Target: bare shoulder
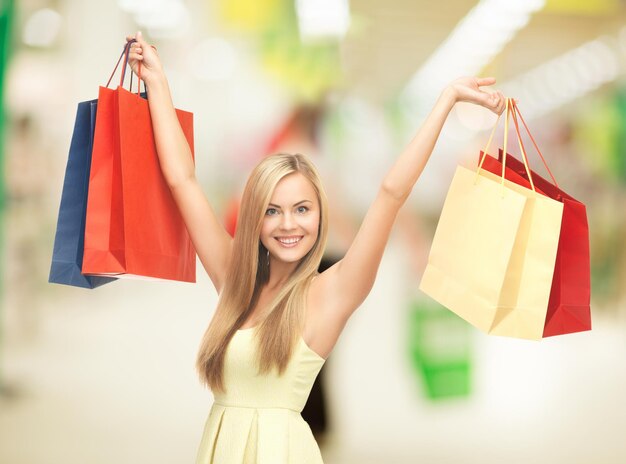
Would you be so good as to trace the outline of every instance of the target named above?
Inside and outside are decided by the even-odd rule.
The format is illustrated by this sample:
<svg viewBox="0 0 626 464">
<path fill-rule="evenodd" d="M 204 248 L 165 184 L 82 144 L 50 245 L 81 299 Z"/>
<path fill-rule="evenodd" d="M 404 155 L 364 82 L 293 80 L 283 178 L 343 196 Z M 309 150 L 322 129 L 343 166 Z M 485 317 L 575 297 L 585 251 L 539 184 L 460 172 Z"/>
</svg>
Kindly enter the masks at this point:
<svg viewBox="0 0 626 464">
<path fill-rule="evenodd" d="M 325 359 L 329 356 L 345 326 L 347 320 L 343 312 L 336 307 L 335 300 L 332 295 L 334 291 L 332 275 L 336 264 L 314 278 L 310 285 L 307 297 L 305 326 L 303 337 L 306 344 L 317 353 Z"/>
</svg>

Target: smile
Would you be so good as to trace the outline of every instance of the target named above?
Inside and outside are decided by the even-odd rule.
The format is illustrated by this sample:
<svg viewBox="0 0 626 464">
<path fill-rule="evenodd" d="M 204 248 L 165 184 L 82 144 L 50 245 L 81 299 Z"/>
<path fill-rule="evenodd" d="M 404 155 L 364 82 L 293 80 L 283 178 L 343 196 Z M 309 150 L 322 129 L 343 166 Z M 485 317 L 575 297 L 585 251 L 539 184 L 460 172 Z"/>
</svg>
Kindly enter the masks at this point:
<svg viewBox="0 0 626 464">
<path fill-rule="evenodd" d="M 302 236 L 297 236 L 293 237 L 275 237 L 275 238 L 282 246 L 287 247 L 293 247 L 304 237 Z"/>
</svg>

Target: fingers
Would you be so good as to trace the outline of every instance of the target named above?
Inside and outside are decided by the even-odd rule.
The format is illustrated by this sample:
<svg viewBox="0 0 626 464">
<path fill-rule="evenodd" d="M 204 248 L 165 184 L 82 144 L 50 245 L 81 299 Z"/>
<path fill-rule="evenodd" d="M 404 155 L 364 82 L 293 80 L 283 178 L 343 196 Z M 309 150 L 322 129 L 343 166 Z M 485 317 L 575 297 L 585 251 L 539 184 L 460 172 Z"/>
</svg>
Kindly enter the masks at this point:
<svg viewBox="0 0 626 464">
<path fill-rule="evenodd" d="M 496 114 L 500 115 L 505 110 L 506 106 L 507 99 L 505 97 L 500 91 L 494 92 L 497 96 L 496 104 L 493 110 Z"/>
<path fill-rule="evenodd" d="M 497 114 L 502 114 L 506 106 L 507 99 L 501 91 L 493 90 L 484 90 L 479 87 L 493 85 L 497 80 L 493 77 L 485 77 L 481 78 L 475 77 L 466 77 L 457 79 L 453 84 L 457 93 L 457 101 L 465 101 L 480 105 Z"/>
<path fill-rule="evenodd" d="M 138 31 L 135 37 L 136 41 L 137 39 L 137 44 L 138 44 L 142 47 L 140 48 L 146 49 L 150 46 L 151 47 L 156 51 L 156 47 L 153 46 L 147 43 L 143 37 L 141 31 Z"/>
<path fill-rule="evenodd" d="M 142 51 L 140 49 L 138 50 L 135 49 L 129 53 L 129 59 L 131 60 L 135 60 L 142 61 L 143 59 Z"/>
<path fill-rule="evenodd" d="M 488 93 L 485 97 L 483 101 L 483 105 L 492 111 L 497 114 L 501 114 L 504 110 L 506 105 L 506 99 L 503 94 L 499 91 L 494 91 L 496 92 Z"/>
<path fill-rule="evenodd" d="M 477 84 L 480 86 L 485 86 L 492 85 L 496 83 L 496 79 L 493 77 L 487 77 L 483 78 L 478 78 L 477 80 Z"/>
<path fill-rule="evenodd" d="M 134 35 L 127 35 L 126 37 L 126 41 L 128 42 L 135 41 L 135 43 L 137 43 L 142 46 L 146 46 L 148 45 L 146 41 L 143 38 L 141 31 L 139 31 Z M 153 48 L 157 49 L 154 47 L 153 47 Z"/>
<path fill-rule="evenodd" d="M 500 96 L 496 93 L 492 93 L 489 99 L 489 104 L 488 108 L 495 112 L 497 112 L 501 104 Z"/>
<path fill-rule="evenodd" d="M 502 114 L 506 106 L 506 99 L 502 92 L 498 91 L 497 92 L 497 93 L 499 97 L 499 101 L 498 105 L 495 110 L 497 114 Z"/>
<path fill-rule="evenodd" d="M 130 53 L 141 53 L 142 47 L 141 43 L 134 39 L 134 40 L 130 46 Z"/>
<path fill-rule="evenodd" d="M 133 41 L 130 47 L 129 56 L 130 59 L 138 60 L 140 61 L 144 59 L 143 53 L 149 45 L 156 54 L 156 47 L 147 43 L 143 38 L 141 31 L 139 31 L 134 35 L 127 35 L 126 38 L 127 43 Z"/>
</svg>

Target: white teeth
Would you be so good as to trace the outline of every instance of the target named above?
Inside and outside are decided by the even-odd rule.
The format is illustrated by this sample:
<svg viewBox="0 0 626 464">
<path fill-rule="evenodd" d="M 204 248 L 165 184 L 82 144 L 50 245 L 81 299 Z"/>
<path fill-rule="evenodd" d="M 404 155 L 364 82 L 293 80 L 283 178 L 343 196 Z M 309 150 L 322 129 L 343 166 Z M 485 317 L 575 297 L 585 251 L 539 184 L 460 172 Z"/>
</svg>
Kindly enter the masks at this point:
<svg viewBox="0 0 626 464">
<path fill-rule="evenodd" d="M 300 241 L 301 237 L 299 238 L 278 238 L 279 241 L 284 244 L 294 244 Z"/>
</svg>

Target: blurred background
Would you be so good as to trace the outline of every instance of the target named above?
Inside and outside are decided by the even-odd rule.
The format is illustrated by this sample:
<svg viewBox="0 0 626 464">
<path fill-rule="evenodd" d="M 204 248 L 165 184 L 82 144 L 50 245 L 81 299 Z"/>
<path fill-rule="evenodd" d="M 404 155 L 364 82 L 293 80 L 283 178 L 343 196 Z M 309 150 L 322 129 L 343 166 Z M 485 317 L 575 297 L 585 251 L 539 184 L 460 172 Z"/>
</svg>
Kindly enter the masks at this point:
<svg viewBox="0 0 626 464">
<path fill-rule="evenodd" d="M 175 106 L 194 113 L 196 173 L 224 224 L 232 230 L 243 183 L 252 167 L 265 155 L 282 150 L 312 155 L 322 174 L 331 203 L 331 233 L 326 262 L 338 260 L 349 245 L 387 168 L 410 140 L 446 83 L 461 75 L 496 76 L 498 89 L 516 100 L 561 188 L 587 205 L 591 246 L 593 330 L 534 342 L 483 335 L 417 290 L 445 194 L 458 164 L 474 167 L 496 118 L 486 110 L 458 104 L 450 115 L 430 162 L 399 218 L 371 295 L 351 319 L 323 369 L 303 415 L 314 430 L 326 463 L 626 463 L 626 43 L 626 3 L 622 0 L 448 0 L 440 3 L 417 0 L 0 0 L 0 158 L 2 166 L 0 232 L 0 463 L 6 464 L 192 463 L 213 396 L 199 385 L 194 368 L 197 347 L 216 305 L 216 293 L 199 265 L 197 284 L 119 280 L 91 291 L 47 283 L 64 172 L 78 102 L 97 98 L 98 86 L 105 85 L 128 35 L 140 30 L 157 47 L 169 79 Z M 533 149 L 529 159 L 535 171 L 546 173 Z"/>
</svg>

